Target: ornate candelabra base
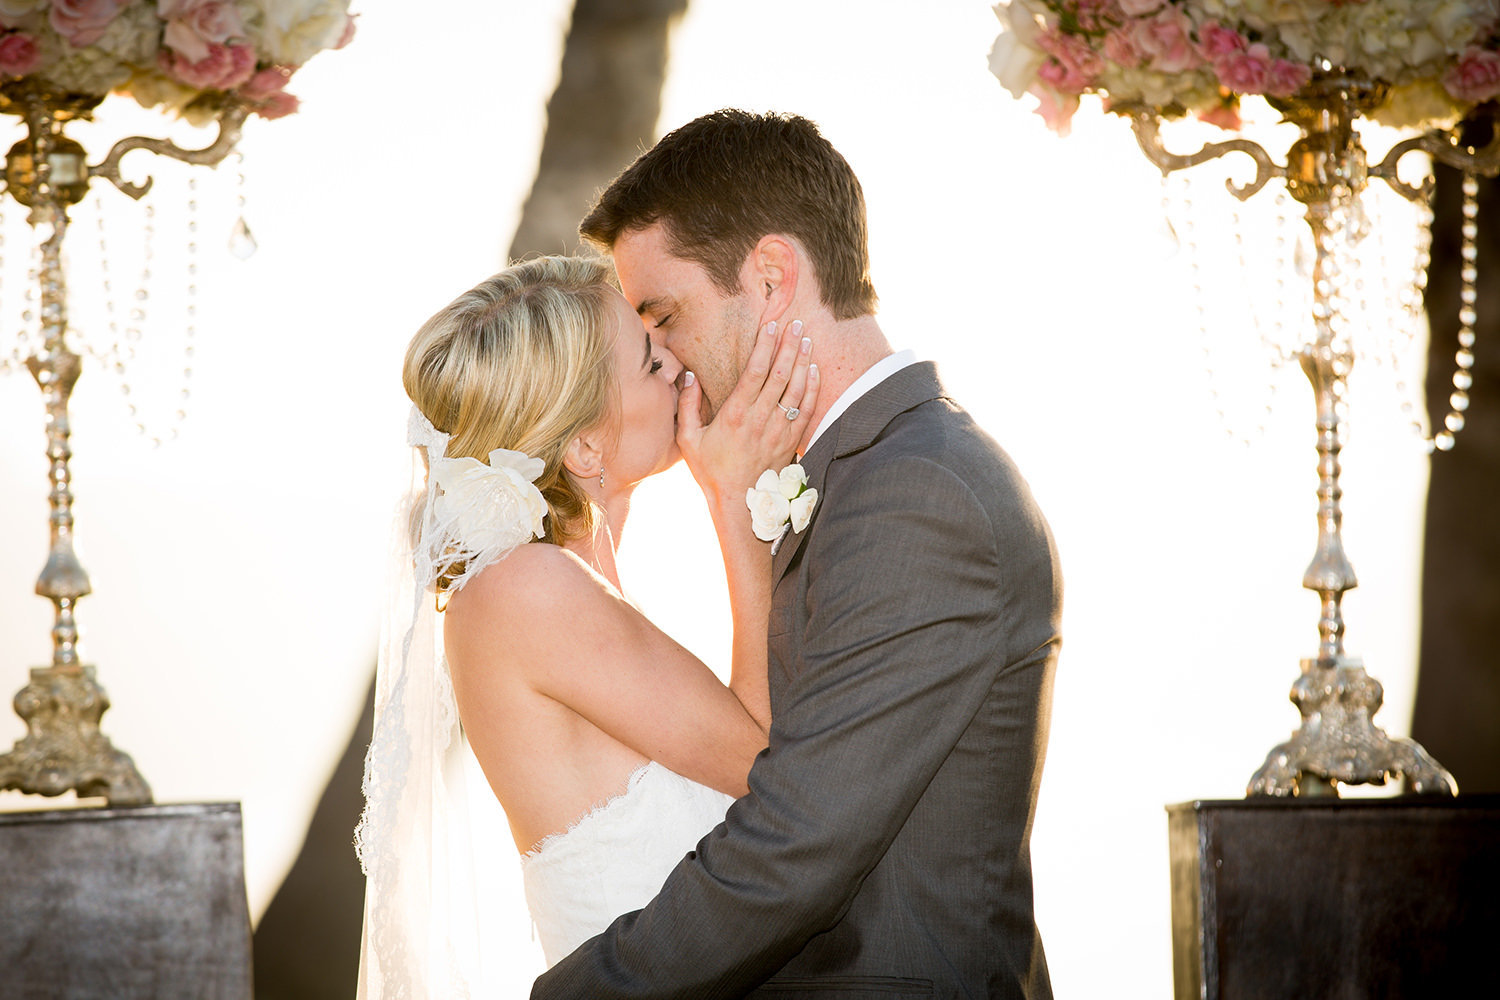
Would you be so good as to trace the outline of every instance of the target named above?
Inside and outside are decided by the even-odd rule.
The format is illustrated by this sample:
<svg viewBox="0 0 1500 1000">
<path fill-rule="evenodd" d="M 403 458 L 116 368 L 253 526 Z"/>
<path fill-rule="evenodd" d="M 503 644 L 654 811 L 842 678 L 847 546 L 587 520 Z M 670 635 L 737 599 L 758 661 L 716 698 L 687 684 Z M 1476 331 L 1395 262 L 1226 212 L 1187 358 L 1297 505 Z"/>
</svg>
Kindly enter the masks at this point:
<svg viewBox="0 0 1500 1000">
<path fill-rule="evenodd" d="M 80 797 L 106 797 L 112 806 L 138 806 L 152 803 L 152 793 L 129 756 L 115 748 L 98 726 L 110 703 L 102 687 L 97 684 L 93 666 L 75 664 L 31 669 L 29 682 L 14 698 L 15 710 L 27 724 L 28 732 L 11 751 L 0 756 L 0 789 L 54 797 L 74 788 Z"/>
<path fill-rule="evenodd" d="M 1336 794 L 1331 782 L 1354 784 L 1384 784 L 1387 779 L 1403 775 L 1414 793 L 1455 795 L 1458 789 L 1453 777 L 1414 740 L 1390 737 L 1371 720 L 1383 703 L 1383 687 L 1367 674 L 1359 657 L 1337 656 L 1330 659 L 1309 658 L 1301 661 L 1302 674 L 1294 684 L 1290 696 L 1303 718 L 1302 724 L 1289 740 L 1275 747 L 1251 779 L 1247 794 L 1278 796 Z"/>
</svg>

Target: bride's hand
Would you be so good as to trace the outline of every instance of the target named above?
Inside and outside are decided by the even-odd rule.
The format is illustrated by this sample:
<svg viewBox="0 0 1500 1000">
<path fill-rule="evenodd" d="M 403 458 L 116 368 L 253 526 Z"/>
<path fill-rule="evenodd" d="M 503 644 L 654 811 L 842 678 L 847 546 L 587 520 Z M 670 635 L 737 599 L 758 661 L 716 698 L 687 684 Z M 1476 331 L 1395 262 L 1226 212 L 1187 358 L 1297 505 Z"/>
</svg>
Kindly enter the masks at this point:
<svg viewBox="0 0 1500 1000">
<path fill-rule="evenodd" d="M 812 342 L 802 335 L 802 323 L 796 320 L 778 334 L 778 324 L 772 321 L 761 329 L 742 376 L 708 425 L 701 423 L 701 388 L 695 381 L 684 386 L 678 401 L 678 445 L 691 472 L 711 502 L 741 498 L 766 469 L 778 470 L 792 460 L 814 414 L 820 382 L 816 364 L 811 364 Z"/>
</svg>

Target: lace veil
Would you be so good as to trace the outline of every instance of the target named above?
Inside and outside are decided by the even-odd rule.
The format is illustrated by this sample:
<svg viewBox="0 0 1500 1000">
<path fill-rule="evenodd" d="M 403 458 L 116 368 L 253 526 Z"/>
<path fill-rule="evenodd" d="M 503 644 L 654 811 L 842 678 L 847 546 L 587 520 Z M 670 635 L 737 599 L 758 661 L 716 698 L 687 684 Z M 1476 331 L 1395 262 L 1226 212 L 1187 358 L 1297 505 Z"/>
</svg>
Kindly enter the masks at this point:
<svg viewBox="0 0 1500 1000">
<path fill-rule="evenodd" d="M 443 648 L 439 590 L 454 592 L 483 568 L 543 532 L 544 501 L 532 481 L 542 473 L 542 462 L 508 450 L 492 451 L 489 465 L 470 458 L 447 459 L 447 439 L 413 406 L 408 424 L 408 444 L 423 452 L 414 465 L 414 486 L 396 517 L 380 643 L 373 738 L 367 754 L 363 787 L 366 802 L 354 842 L 367 882 L 358 995 L 363 1000 L 401 1000 L 424 997 L 469 997 L 480 968 L 474 865 L 464 771 L 465 749 Z"/>
</svg>

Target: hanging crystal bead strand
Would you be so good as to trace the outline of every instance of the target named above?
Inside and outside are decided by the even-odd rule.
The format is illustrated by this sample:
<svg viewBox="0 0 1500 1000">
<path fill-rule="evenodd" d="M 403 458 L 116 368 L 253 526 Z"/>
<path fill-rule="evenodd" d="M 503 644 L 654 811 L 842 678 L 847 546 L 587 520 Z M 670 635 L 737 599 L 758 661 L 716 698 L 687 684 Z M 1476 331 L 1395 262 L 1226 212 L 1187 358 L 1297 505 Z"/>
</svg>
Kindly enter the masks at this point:
<svg viewBox="0 0 1500 1000">
<path fill-rule="evenodd" d="M 143 236 L 142 259 L 138 285 L 133 294 L 116 369 L 122 378 L 122 392 L 126 401 L 128 416 L 133 420 L 137 433 L 146 437 L 147 429 L 128 376 L 128 369 L 135 366 L 138 361 L 138 350 L 142 337 L 142 330 L 147 318 L 147 308 L 154 253 L 155 219 L 155 204 L 148 201 L 143 208 L 142 232 Z"/>
<path fill-rule="evenodd" d="M 1277 191 L 1273 200 L 1275 210 L 1274 263 L 1275 309 L 1271 339 L 1265 346 L 1272 359 L 1273 368 L 1278 371 L 1296 359 L 1296 353 L 1291 348 L 1287 322 L 1294 313 L 1300 319 L 1309 311 L 1302 298 L 1307 282 L 1299 280 L 1295 294 L 1289 290 L 1289 277 L 1295 273 L 1294 257 L 1299 237 L 1307 227 L 1299 215 L 1294 215 L 1291 201 L 1284 189 Z M 1274 379 L 1271 383 L 1272 403 L 1277 386 Z M 1288 301 L 1294 294 L 1296 299 L 1295 303 Z"/>
<path fill-rule="evenodd" d="M 1392 359 L 1394 382 L 1402 415 L 1408 420 L 1413 431 L 1423 442 L 1425 451 L 1429 454 L 1434 450 L 1434 444 L 1421 408 L 1417 390 L 1413 387 L 1397 352 L 1409 349 L 1416 343 L 1418 334 L 1426 320 L 1424 299 L 1430 262 L 1432 227 L 1434 216 L 1429 196 L 1416 202 L 1417 228 L 1410 279 L 1396 282 L 1397 289 L 1393 311 L 1404 328 L 1404 338 L 1393 348 Z"/>
<path fill-rule="evenodd" d="M 1182 244 L 1186 252 L 1193 291 L 1193 305 L 1197 322 L 1200 350 L 1208 391 L 1220 426 L 1232 440 L 1237 437 L 1230 423 L 1215 371 L 1207 308 L 1208 295 L 1203 286 L 1204 277 L 1191 189 L 1186 178 L 1173 179 L 1173 175 L 1163 174 L 1161 185 L 1162 212 L 1169 219 L 1174 200 L 1182 209 Z M 1175 182 L 1180 190 L 1174 194 L 1172 186 Z"/>
<path fill-rule="evenodd" d="M 237 215 L 228 243 L 229 249 L 233 256 L 242 261 L 248 260 L 257 251 L 258 246 L 246 218 L 246 176 L 244 168 L 244 156 L 242 152 L 236 152 L 236 193 Z"/>
<path fill-rule="evenodd" d="M 198 228 L 198 202 L 196 192 L 196 178 L 189 178 L 190 198 L 188 204 L 189 215 L 186 272 L 188 282 L 185 289 L 185 317 L 182 378 L 182 383 L 178 393 L 179 398 L 173 424 L 170 429 L 170 438 L 174 440 L 178 437 L 181 424 L 185 421 L 191 394 L 191 384 L 195 352 L 199 263 Z"/>
<path fill-rule="evenodd" d="M 19 335 L 12 344 L 9 352 L 0 357 L 0 374 L 6 374 L 20 369 L 24 362 L 20 347 L 21 339 Z M 3 280 L 5 260 L 4 211 L 0 205 L 0 304 L 3 304 Z"/>
<path fill-rule="evenodd" d="M 29 250 L 26 286 L 23 296 L 17 351 L 18 357 L 24 360 L 37 350 L 36 332 L 33 326 L 35 320 L 36 290 L 39 281 L 40 245 L 34 240 Z"/>
<path fill-rule="evenodd" d="M 1474 361 L 1475 332 L 1477 297 L 1477 256 L 1478 179 L 1476 174 L 1465 172 L 1462 181 L 1463 202 L 1462 206 L 1459 328 L 1457 337 L 1458 348 L 1455 354 L 1455 370 L 1451 380 L 1454 387 L 1449 399 L 1450 408 L 1444 419 L 1444 429 L 1433 435 L 1433 445 L 1438 450 L 1447 451 L 1453 448 L 1456 436 L 1465 427 L 1465 414 L 1469 406 L 1468 390 L 1472 387 L 1472 368 Z"/>
<path fill-rule="evenodd" d="M 1248 282 L 1252 270 L 1251 261 L 1246 251 L 1245 225 L 1237 206 L 1231 209 L 1231 231 L 1238 257 L 1240 290 L 1247 303 L 1246 310 L 1259 342 L 1271 358 L 1273 370 L 1281 363 L 1263 325 L 1261 309 L 1248 306 L 1254 300 Z M 1265 401 L 1258 407 L 1252 433 L 1236 435 L 1246 446 L 1265 437 L 1274 401 L 1275 383 L 1272 379 L 1267 381 Z"/>
<path fill-rule="evenodd" d="M 122 343 L 110 264 L 110 252 L 104 206 L 101 196 L 95 195 L 91 202 L 95 212 L 98 238 L 100 281 L 106 327 L 108 332 L 108 344 L 102 347 L 90 344 L 89 351 L 117 376 L 121 377 L 124 391 L 123 378 L 126 370 L 122 349 Z M 123 391 L 128 404 L 129 392 Z"/>
</svg>

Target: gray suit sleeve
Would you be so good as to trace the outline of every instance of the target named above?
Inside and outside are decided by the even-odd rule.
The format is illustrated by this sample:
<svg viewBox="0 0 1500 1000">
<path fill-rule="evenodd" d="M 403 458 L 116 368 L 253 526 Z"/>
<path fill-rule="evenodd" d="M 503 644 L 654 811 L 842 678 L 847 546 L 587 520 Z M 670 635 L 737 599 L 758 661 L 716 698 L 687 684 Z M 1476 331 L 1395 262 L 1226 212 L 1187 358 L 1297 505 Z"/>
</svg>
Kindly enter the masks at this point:
<svg viewBox="0 0 1500 1000">
<path fill-rule="evenodd" d="M 623 916 L 535 982 L 533 998 L 739 997 L 772 975 L 813 937 L 839 921 L 996 681 L 996 653 L 1018 601 L 1006 600 L 1004 575 L 996 527 L 969 487 L 949 470 L 924 458 L 906 455 L 857 476 L 833 478 L 803 553 L 809 575 L 800 672 L 776 710 L 768 748 L 750 772 L 750 792 L 673 872 L 658 897 L 643 910 Z"/>
</svg>

